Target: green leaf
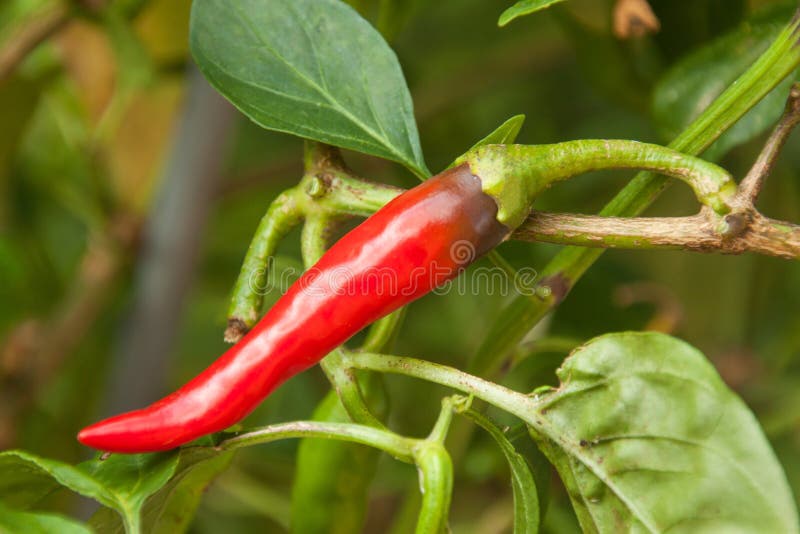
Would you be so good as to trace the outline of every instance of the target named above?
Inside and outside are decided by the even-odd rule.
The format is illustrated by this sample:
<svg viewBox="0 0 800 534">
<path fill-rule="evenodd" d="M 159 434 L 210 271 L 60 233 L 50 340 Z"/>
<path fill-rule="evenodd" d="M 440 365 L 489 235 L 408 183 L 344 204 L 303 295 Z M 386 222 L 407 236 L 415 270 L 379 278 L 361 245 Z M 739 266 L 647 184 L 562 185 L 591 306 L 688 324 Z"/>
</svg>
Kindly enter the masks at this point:
<svg viewBox="0 0 800 534">
<path fill-rule="evenodd" d="M 530 467 L 525 457 L 519 453 L 503 432 L 490 420 L 477 412 L 469 410 L 463 413 L 489 433 L 497 443 L 506 458 L 510 468 L 514 505 L 514 534 L 534 534 L 539 531 L 540 519 L 540 509 L 536 482 Z"/>
<path fill-rule="evenodd" d="M 498 21 L 498 26 L 502 27 L 506 25 L 510 22 L 519 17 L 537 12 L 544 9 L 561 2 L 565 0 L 520 0 L 502 13 Z"/>
<path fill-rule="evenodd" d="M 507 120 L 492 132 L 475 144 L 470 150 L 488 144 L 509 144 L 515 141 L 519 133 L 526 118 L 524 114 L 520 114 L 512 117 Z"/>
<path fill-rule="evenodd" d="M 167 453 L 127 455 L 115 454 L 104 460 L 92 460 L 81 464 L 77 467 L 92 477 L 103 486 L 103 493 L 96 495 L 99 501 L 118 509 L 140 509 L 145 499 L 160 489 L 174 475 L 178 461 L 178 455 L 174 452 Z"/>
<path fill-rule="evenodd" d="M 664 138 L 670 139 L 675 137 L 702 113 L 707 106 L 729 86 L 764 52 L 781 30 L 786 19 L 791 16 L 791 10 L 779 9 L 765 18 L 750 22 L 690 54 L 673 66 L 660 80 L 653 93 L 653 115 Z M 729 150 L 752 139 L 770 128 L 781 114 L 793 77 L 788 77 L 727 131 L 706 151 L 705 158 L 714 160 L 720 158 Z"/>
<path fill-rule="evenodd" d="M 558 374 L 562 386 L 538 399 L 535 418 L 549 438 L 538 432 L 533 436 L 560 473 L 585 532 L 798 532 L 797 513 L 786 478 L 757 422 L 743 402 L 724 384 L 713 367 L 699 351 L 679 340 L 659 333 L 623 333 L 602 336 L 577 349 L 564 363 Z"/>
<path fill-rule="evenodd" d="M 54 533 L 65 534 L 91 534 L 92 530 L 80 523 L 57 515 L 13 510 L 0 504 L 0 534 L 24 533 L 29 534 L 50 534 Z"/>
<path fill-rule="evenodd" d="M 144 532 L 156 534 L 178 533 L 186 531 L 194 516 L 197 507 L 208 485 L 223 471 L 228 467 L 233 456 L 231 452 L 220 454 L 209 448 L 190 447 L 181 450 L 179 463 L 172 477 L 148 498 L 141 509 L 141 527 Z M 89 524 L 99 532 L 108 533 L 124 533 L 124 527 L 119 515 L 107 508 L 98 511 L 91 519 Z"/>
<path fill-rule="evenodd" d="M 212 85 L 246 115 L 261 126 L 400 162 L 421 178 L 429 175 L 422 156 L 410 96 L 397 57 L 377 31 L 348 6 L 337 0 L 198 0 L 192 6 L 190 44 L 195 60 Z"/>
<path fill-rule="evenodd" d="M 58 487 L 62 486 L 82 495 L 93 499 L 119 512 L 129 530 L 137 532 L 140 521 L 140 511 L 145 500 L 163 486 L 175 471 L 178 461 L 178 454 L 168 453 L 149 455 L 113 455 L 105 461 L 93 460 L 75 467 L 64 463 L 39 457 L 22 451 L 9 451 L 0 454 L 0 471 L 3 475 L 0 485 L 0 500 L 14 507 L 29 507 Z"/>
</svg>

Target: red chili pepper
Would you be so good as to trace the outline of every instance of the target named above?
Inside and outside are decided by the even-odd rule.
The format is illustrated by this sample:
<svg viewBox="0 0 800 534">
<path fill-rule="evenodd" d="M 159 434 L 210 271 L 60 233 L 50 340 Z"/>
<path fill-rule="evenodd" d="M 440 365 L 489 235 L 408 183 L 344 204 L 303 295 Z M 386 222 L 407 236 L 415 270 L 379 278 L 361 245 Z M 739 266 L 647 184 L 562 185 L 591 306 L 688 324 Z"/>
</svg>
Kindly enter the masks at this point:
<svg viewBox="0 0 800 534">
<path fill-rule="evenodd" d="M 497 203 L 482 191 L 480 178 L 472 175 L 466 164 L 445 172 L 400 195 L 334 244 L 310 270 L 303 274 L 265 315 L 253 330 L 202 373 L 175 392 L 146 408 L 115 416 L 83 429 L 77 437 L 84 444 L 104 451 L 129 453 L 167 450 L 207 434 L 224 430 L 248 415 L 266 396 L 287 379 L 313 365 L 364 327 L 455 277 L 471 262 L 501 242 L 510 230 L 496 220 Z"/>
</svg>

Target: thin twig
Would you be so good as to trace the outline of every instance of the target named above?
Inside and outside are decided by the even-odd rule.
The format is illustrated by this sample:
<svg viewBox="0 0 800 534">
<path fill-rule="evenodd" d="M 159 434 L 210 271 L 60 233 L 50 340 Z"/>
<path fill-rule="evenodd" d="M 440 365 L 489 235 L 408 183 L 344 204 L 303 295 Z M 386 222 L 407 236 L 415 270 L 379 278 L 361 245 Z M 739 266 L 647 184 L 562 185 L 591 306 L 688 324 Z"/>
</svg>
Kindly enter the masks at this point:
<svg viewBox="0 0 800 534">
<path fill-rule="evenodd" d="M 68 5 L 62 1 L 56 1 L 51 5 L 47 6 L 37 13 L 29 17 L 16 29 L 11 31 L 10 35 L 6 38 L 5 43 L 0 44 L 0 83 L 8 78 L 26 57 L 43 42 L 56 33 L 69 20 L 71 11 Z"/>
<path fill-rule="evenodd" d="M 780 152 L 794 128 L 800 123 L 800 83 L 795 83 L 792 87 L 782 116 L 767 141 L 763 149 L 755 163 L 741 183 L 739 189 L 742 200 L 751 205 L 755 203 L 775 163 Z"/>
</svg>

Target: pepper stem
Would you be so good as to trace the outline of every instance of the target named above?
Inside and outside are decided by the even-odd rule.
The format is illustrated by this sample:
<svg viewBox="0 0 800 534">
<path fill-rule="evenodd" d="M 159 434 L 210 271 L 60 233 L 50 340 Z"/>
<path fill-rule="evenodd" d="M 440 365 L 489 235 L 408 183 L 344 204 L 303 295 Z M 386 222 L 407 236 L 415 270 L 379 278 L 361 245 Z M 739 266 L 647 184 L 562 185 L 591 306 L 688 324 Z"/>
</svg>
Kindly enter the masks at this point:
<svg viewBox="0 0 800 534">
<path fill-rule="evenodd" d="M 699 201 L 722 216 L 732 210 L 729 203 L 736 194 L 736 184 L 729 173 L 715 164 L 657 145 L 624 140 L 580 140 L 548 145 L 487 145 L 468 152 L 458 162 L 468 164 L 473 174 L 481 178 L 484 191 L 498 202 L 498 220 L 511 228 L 516 228 L 523 222 L 537 196 L 553 184 L 590 171 L 609 169 L 635 169 L 651 171 L 680 179 L 691 187 Z"/>
<path fill-rule="evenodd" d="M 225 333 L 225 340 L 230 343 L 238 342 L 257 321 L 267 286 L 267 272 L 270 265 L 270 260 L 282 238 L 302 220 L 302 211 L 298 205 L 296 192 L 292 189 L 284 192 L 275 199 L 262 219 L 250 244 L 234 288 L 228 313 L 228 326 Z"/>
</svg>

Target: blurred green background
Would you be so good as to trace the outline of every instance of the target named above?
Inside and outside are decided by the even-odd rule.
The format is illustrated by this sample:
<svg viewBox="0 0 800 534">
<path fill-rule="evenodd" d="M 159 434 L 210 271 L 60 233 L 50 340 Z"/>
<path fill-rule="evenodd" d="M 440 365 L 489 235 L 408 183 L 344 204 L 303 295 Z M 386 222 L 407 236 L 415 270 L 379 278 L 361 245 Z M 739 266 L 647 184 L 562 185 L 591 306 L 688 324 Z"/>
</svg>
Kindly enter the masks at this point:
<svg viewBox="0 0 800 534">
<path fill-rule="evenodd" d="M 73 438 L 78 429 L 102 415 L 141 405 L 186 381 L 222 353 L 227 300 L 252 233 L 271 200 L 301 177 L 302 140 L 261 130 L 214 95 L 194 69 L 187 48 L 189 0 L 165 0 L 82 2 L 81 16 L 65 16 L 51 0 L 5 0 L 0 6 L 0 50 L 7 50 L 31 22 L 59 16 L 48 35 L 12 72 L 0 71 L 0 449 L 20 448 L 73 463 L 90 455 Z M 725 65 L 741 70 L 758 53 L 764 28 L 783 23 L 795 2 L 724 0 L 653 0 L 651 4 L 662 25 L 659 33 L 636 39 L 619 40 L 611 31 L 612 0 L 577 0 L 498 28 L 497 17 L 511 3 L 476 0 L 367 0 L 350 2 L 382 31 L 398 54 L 412 94 L 426 161 L 435 172 L 509 117 L 522 112 L 528 117 L 517 142 L 534 144 L 582 138 L 627 138 L 666 144 L 686 113 L 656 89 L 678 73 L 699 77 L 701 87 L 726 86 Z M 591 269 L 557 311 L 530 335 L 505 383 L 522 390 L 556 382 L 553 372 L 570 347 L 603 332 L 652 328 L 668 331 L 701 349 L 758 416 L 795 490 L 800 496 L 800 268 L 794 263 L 756 256 L 724 257 L 678 252 L 610 251 Z M 286 524 L 297 442 L 283 442 L 240 452 L 229 470 L 210 487 L 192 532 L 281 532 Z M 394 351 L 463 368 L 510 297 L 494 294 L 429 296 L 411 305 Z M 504 532 L 510 528 L 511 489 L 503 456 L 487 436 L 476 433 L 465 457 L 457 463 L 452 515 L 454 533 Z M 414 469 L 384 458 L 372 485 L 367 532 L 384 532 L 401 523 L 406 495 L 417 491 Z M 244 422 L 248 426 L 308 418 L 329 387 L 317 367 L 287 382 Z M 443 390 L 409 379 L 387 376 L 391 404 L 390 427 L 420 437 L 434 422 Z M 594 213 L 631 177 L 625 173 L 597 173 L 560 185 L 543 196 L 538 209 Z M 800 221 L 800 136 L 791 138 L 760 202 L 761 211 L 778 218 Z M 763 112 L 748 134 L 711 154 L 736 176 L 742 177 L 758 153 L 774 113 Z M 347 162 L 364 177 L 410 187 L 417 180 L 395 164 L 346 152 Z M 511 242 L 500 247 L 515 266 L 541 268 L 559 247 Z M 566 495 L 554 478 L 546 529 L 551 533 L 577 530 Z M 686 215 L 697 209 L 689 189 L 677 185 L 666 192 L 647 214 Z M 277 266 L 300 268 L 298 234 L 291 234 L 280 247 Z M 693 54 L 701 60 L 681 66 Z"/>
</svg>

